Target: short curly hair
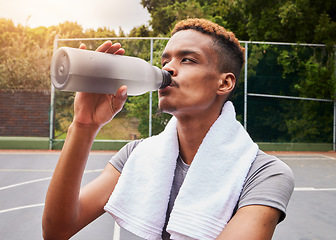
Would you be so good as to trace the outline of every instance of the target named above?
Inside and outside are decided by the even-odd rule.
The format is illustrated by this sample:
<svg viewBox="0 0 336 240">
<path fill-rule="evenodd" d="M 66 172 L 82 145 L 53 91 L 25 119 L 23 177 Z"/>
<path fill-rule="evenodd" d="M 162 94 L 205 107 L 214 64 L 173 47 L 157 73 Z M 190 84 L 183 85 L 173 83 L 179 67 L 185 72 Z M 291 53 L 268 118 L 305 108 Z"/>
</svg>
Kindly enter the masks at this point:
<svg viewBox="0 0 336 240">
<path fill-rule="evenodd" d="M 230 93 L 229 97 L 230 99 L 238 84 L 238 81 L 240 73 L 245 61 L 245 49 L 241 47 L 238 40 L 232 32 L 228 31 L 223 27 L 217 24 L 205 19 L 192 18 L 190 19 L 182 20 L 176 24 L 171 34 L 172 36 L 176 33 L 183 30 L 195 30 L 207 35 L 211 36 L 213 39 L 213 43 L 214 51 L 218 53 L 217 66 L 220 72 L 227 73 L 225 72 L 230 72 L 234 74 L 236 78 L 236 83 L 234 88 L 232 92 Z"/>
</svg>

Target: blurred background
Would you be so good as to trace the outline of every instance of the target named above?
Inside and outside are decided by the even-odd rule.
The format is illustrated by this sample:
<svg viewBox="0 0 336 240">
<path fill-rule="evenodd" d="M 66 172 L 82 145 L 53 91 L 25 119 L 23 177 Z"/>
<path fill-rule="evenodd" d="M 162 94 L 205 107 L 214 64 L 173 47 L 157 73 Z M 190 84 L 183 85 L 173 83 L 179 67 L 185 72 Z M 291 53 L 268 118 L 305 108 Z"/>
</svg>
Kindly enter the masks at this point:
<svg viewBox="0 0 336 240">
<path fill-rule="evenodd" d="M 299 1 L 223 0 L 219 1 L 201 0 L 141 0 L 109 1 L 99 0 L 94 3 L 87 1 L 46 1 L 38 0 L 30 1 L 16 0 L 10 1 L 0 0 L 1 7 L 0 14 L 0 148 L 17 148 L 60 149 L 66 136 L 67 128 L 72 119 L 74 94 L 52 90 L 49 70 L 53 51 L 62 46 L 77 47 L 84 42 L 91 51 L 108 39 L 121 43 L 126 50 L 126 55 L 140 57 L 160 67 L 160 57 L 174 24 L 180 20 L 192 17 L 206 18 L 215 22 L 234 32 L 247 53 L 246 63 L 239 80 L 239 86 L 233 100 L 237 113 L 237 117 L 263 150 L 302 150 L 327 151 L 335 149 L 335 91 L 336 69 L 336 2 L 332 0 L 319 1 L 307 0 Z M 157 93 L 153 92 L 136 97 L 129 97 L 123 111 L 98 134 L 94 148 L 99 149 L 117 150 L 128 141 L 160 133 L 171 116 L 157 113 Z"/>
</svg>

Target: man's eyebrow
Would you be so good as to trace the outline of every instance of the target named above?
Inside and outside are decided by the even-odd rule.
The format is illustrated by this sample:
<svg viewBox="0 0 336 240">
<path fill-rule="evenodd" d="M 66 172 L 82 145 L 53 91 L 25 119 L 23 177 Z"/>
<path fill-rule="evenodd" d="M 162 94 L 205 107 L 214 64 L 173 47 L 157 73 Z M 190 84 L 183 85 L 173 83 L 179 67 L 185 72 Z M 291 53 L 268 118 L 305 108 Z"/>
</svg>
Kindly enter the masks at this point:
<svg viewBox="0 0 336 240">
<path fill-rule="evenodd" d="M 182 50 L 178 51 L 177 55 L 180 56 L 190 55 L 191 54 L 201 56 L 201 53 L 197 51 L 191 50 Z M 162 54 L 161 58 L 169 58 L 170 56 L 170 54 L 166 52 Z"/>
<path fill-rule="evenodd" d="M 161 59 L 164 58 L 169 58 L 170 55 L 169 54 L 165 52 L 165 53 L 162 54 Z"/>
</svg>

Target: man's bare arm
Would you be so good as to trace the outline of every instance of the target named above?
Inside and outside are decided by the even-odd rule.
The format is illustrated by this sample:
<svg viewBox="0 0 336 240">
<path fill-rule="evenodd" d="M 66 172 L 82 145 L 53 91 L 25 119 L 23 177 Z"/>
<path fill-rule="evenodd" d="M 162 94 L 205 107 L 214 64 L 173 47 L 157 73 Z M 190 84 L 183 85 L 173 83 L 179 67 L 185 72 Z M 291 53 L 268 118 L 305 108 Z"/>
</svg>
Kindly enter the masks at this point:
<svg viewBox="0 0 336 240">
<path fill-rule="evenodd" d="M 67 137 L 62 151 L 49 186 L 46 198 L 42 222 L 44 239 L 67 239 L 75 233 L 81 215 L 82 208 L 80 208 L 79 196 L 81 181 L 91 147 L 95 136 L 95 132 L 77 124 L 72 124 L 69 128 Z"/>
<path fill-rule="evenodd" d="M 123 86 L 117 90 L 116 95 L 108 94 L 76 93 L 74 108 L 74 119 L 68 130 L 68 133 L 59 159 L 49 186 L 46 198 L 42 221 L 43 235 L 45 239 L 67 239 L 97 217 L 103 212 L 103 202 L 108 200 L 108 195 L 111 194 L 119 176 L 119 172 L 108 164 L 102 174 L 90 184 L 80 190 L 81 182 L 83 174 L 92 145 L 96 135 L 103 125 L 107 123 L 122 109 L 127 97 L 126 93 L 127 87 Z M 108 41 L 101 45 L 97 50 L 98 51 L 119 54 L 123 54 L 124 51 L 119 44 L 113 44 Z M 80 47 L 85 49 L 85 44 Z"/>
<path fill-rule="evenodd" d="M 272 239 L 272 236 L 281 214 L 280 210 L 271 207 L 259 205 L 251 205 L 240 208 L 235 215 L 230 221 L 218 237 L 217 240 L 225 240 L 223 239 L 238 240 L 244 239 L 253 240 L 268 240 Z"/>
</svg>

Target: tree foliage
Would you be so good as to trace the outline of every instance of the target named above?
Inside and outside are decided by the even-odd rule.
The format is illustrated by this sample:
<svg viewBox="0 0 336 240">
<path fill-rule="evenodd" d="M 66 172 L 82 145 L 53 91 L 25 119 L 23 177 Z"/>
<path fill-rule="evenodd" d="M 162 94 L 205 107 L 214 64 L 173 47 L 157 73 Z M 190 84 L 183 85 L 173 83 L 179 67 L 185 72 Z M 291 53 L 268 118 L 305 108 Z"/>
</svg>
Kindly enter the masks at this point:
<svg viewBox="0 0 336 240">
<path fill-rule="evenodd" d="M 332 0 L 319 1 L 309 0 L 273 0 L 269 1 L 255 0 L 140 0 L 151 15 L 150 26 L 135 27 L 127 34 L 120 28 L 117 35 L 114 30 L 106 28 L 90 29 L 84 30 L 81 25 L 75 22 L 64 22 L 56 26 L 32 28 L 20 25 L 15 26 L 11 20 L 0 19 L 0 89 L 9 89 L 50 90 L 49 68 L 53 50 L 53 41 L 56 35 L 60 38 L 110 38 L 127 36 L 136 37 L 168 36 L 176 22 L 183 19 L 196 17 L 209 19 L 223 26 L 228 30 L 233 31 L 239 40 L 252 41 L 266 41 L 326 44 L 326 47 L 312 47 L 296 45 L 290 46 L 277 46 L 264 44 L 248 45 L 248 92 L 328 99 L 335 99 L 335 81 L 336 1 Z M 255 141 L 275 141 L 332 142 L 332 126 L 333 116 L 332 103 L 254 98 L 248 97 L 248 130 Z M 129 97 L 125 106 L 128 115 L 139 119 L 139 127 L 142 137 L 148 136 L 148 108 L 149 94 L 136 97 Z M 126 55 L 136 56 L 150 61 L 150 40 L 119 40 L 126 51 Z M 57 93 L 65 95 L 57 97 L 56 106 L 59 117 L 55 123 L 59 131 L 65 130 L 61 121 L 72 118 L 71 106 L 73 94 Z M 157 93 L 153 93 L 153 134 L 160 132 L 170 117 L 157 112 Z M 233 100 L 236 106 L 238 119 L 242 120 L 244 74 L 241 74 L 238 89 Z M 166 43 L 164 40 L 154 40 L 153 64 L 160 67 L 160 57 Z M 93 50 L 104 41 L 85 41 L 87 48 Z M 78 48 L 80 41 L 71 42 L 59 42 L 59 46 L 65 45 Z"/>
<path fill-rule="evenodd" d="M 83 30 L 82 26 L 75 22 L 64 22 L 56 26 L 31 28 L 27 26 L 19 25 L 15 26 L 12 20 L 0 18 L 0 89 L 10 89 L 14 91 L 18 89 L 28 91 L 45 90 L 49 91 L 51 86 L 50 75 L 50 67 L 53 51 L 53 42 L 57 34 L 60 39 L 65 38 L 111 38 L 119 36 L 112 29 L 103 28 Z M 74 94 L 56 91 L 55 106 L 56 111 L 55 125 L 55 129 L 61 132 L 66 131 L 67 127 L 63 123 L 71 121 L 73 115 L 72 106 Z M 86 41 L 87 49 L 95 49 L 104 41 Z M 81 43 L 75 40 L 70 42 L 59 42 L 58 46 L 66 45 L 72 47 L 78 47 Z M 140 26 L 140 33 L 144 33 L 146 29 Z"/>
<path fill-rule="evenodd" d="M 160 34 L 167 35 L 177 21 L 185 18 L 202 17 L 209 19 L 223 26 L 227 29 L 233 31 L 240 40 L 269 41 L 314 43 L 335 44 L 336 38 L 336 2 L 332 0 L 319 1 L 311 0 L 302 0 L 298 1 L 288 0 L 273 0 L 269 1 L 259 0 L 220 0 L 216 1 L 210 0 L 142 0 L 141 2 L 151 15 L 151 25 L 155 34 Z"/>
<path fill-rule="evenodd" d="M 240 40 L 253 41 L 265 41 L 326 44 L 326 47 L 315 47 L 259 45 L 249 45 L 248 70 L 248 92 L 328 99 L 334 99 L 335 89 L 335 50 L 333 46 L 336 42 L 336 2 L 332 0 L 319 1 L 309 0 L 274 0 L 270 1 L 258 0 L 221 0 L 217 1 L 207 0 L 175 0 L 166 1 L 142 0 L 142 5 L 147 8 L 152 18 L 151 26 L 156 34 L 168 35 L 174 24 L 182 18 L 191 17 L 203 17 L 213 21 L 223 26 L 228 30 L 233 31 Z M 315 142 L 332 142 L 332 106 L 326 103 L 303 101 L 284 100 L 257 98 L 249 97 L 248 116 L 248 129 L 253 138 L 257 141 L 292 141 Z M 234 100 L 237 107 L 238 117 L 242 120 L 242 113 L 241 109 L 243 100 L 242 78 Z M 188 13 L 191 5 L 193 10 Z"/>
<path fill-rule="evenodd" d="M 37 28 L 35 32 L 28 28 L 20 25 L 16 27 L 11 20 L 0 19 L 0 89 L 28 89 L 33 90 L 50 89 L 49 76 L 48 78 L 49 59 L 52 50 L 48 46 L 50 32 L 45 28 Z"/>
</svg>

